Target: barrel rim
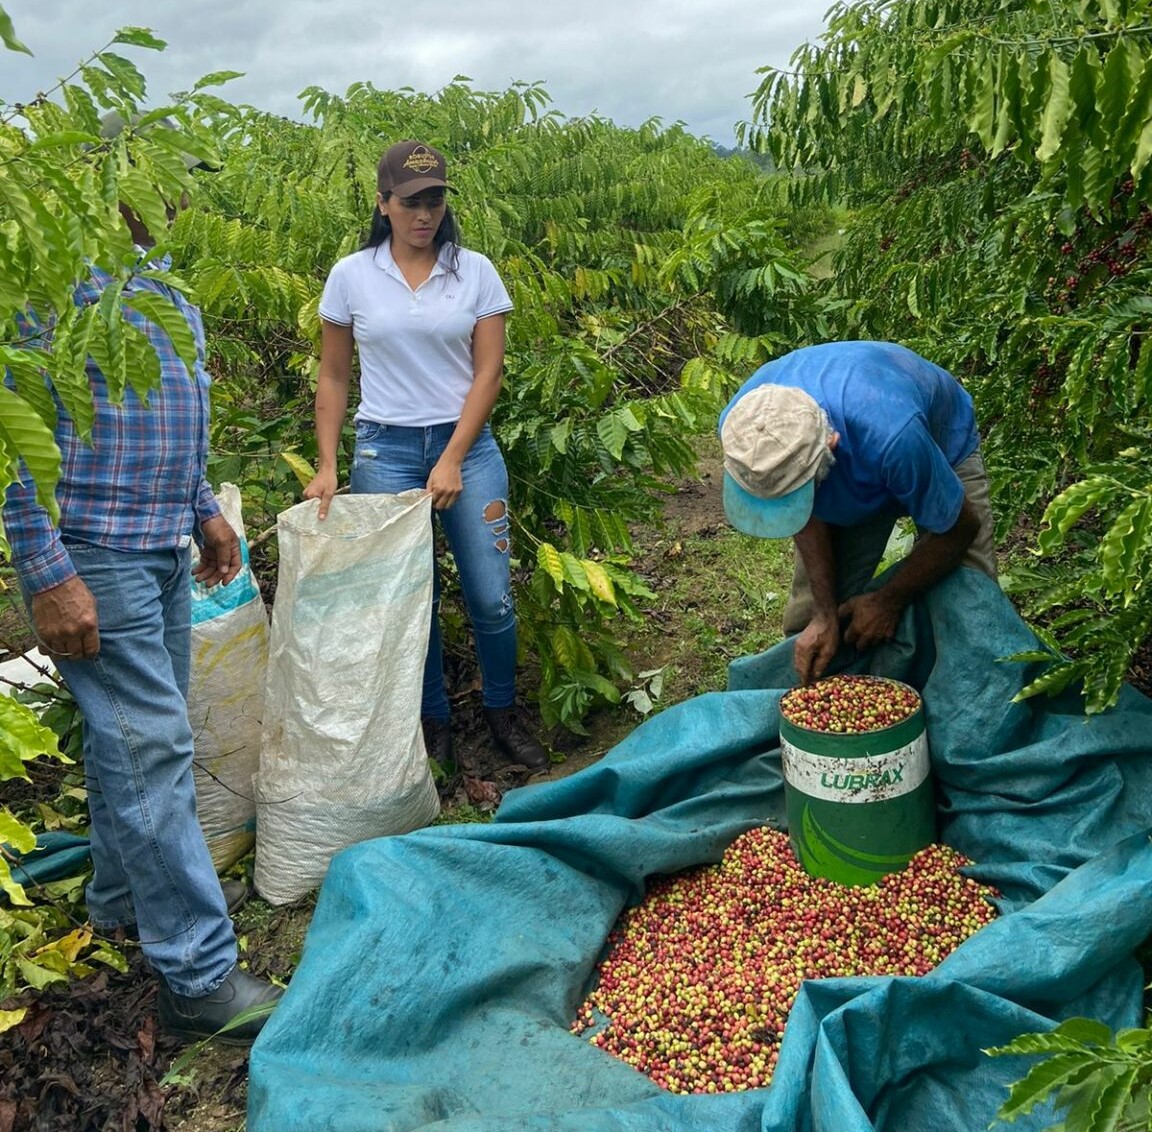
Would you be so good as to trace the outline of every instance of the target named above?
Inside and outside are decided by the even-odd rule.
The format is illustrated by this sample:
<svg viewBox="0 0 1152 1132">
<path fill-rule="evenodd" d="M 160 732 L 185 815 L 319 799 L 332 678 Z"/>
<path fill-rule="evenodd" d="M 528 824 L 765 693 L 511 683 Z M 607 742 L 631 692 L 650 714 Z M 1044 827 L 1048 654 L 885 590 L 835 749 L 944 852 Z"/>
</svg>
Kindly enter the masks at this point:
<svg viewBox="0 0 1152 1132">
<path fill-rule="evenodd" d="M 803 751 L 815 755 L 849 758 L 874 757 L 891 753 L 914 742 L 926 733 L 926 718 L 922 701 L 920 707 L 900 722 L 872 731 L 848 732 L 818 731 L 793 724 L 781 714 L 779 721 L 780 738 Z"/>
<path fill-rule="evenodd" d="M 866 735 L 880 735 L 900 727 L 915 717 L 924 713 L 924 702 L 922 694 L 916 687 L 892 677 L 878 676 L 868 673 L 840 673 L 835 675 L 867 677 L 869 679 L 897 685 L 910 691 L 915 695 L 918 705 L 916 709 L 903 719 L 886 727 L 863 732 L 836 732 L 811 729 L 792 722 L 786 718 L 782 709 L 782 701 L 789 693 L 798 689 L 802 684 L 787 690 L 781 696 L 778 710 L 782 730 L 784 723 L 799 733 L 825 736 L 848 737 Z"/>
</svg>

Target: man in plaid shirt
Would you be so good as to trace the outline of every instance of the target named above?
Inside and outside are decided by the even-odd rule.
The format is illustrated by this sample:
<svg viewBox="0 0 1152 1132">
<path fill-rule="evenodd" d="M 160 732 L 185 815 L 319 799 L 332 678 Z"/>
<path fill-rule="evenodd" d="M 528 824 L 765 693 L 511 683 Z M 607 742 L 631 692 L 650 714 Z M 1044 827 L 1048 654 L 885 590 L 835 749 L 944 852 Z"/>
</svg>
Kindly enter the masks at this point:
<svg viewBox="0 0 1152 1132">
<path fill-rule="evenodd" d="M 171 1035 L 191 1039 L 209 1037 L 247 1008 L 276 1000 L 281 990 L 237 967 L 237 945 L 228 905 L 197 819 L 192 767 L 193 741 L 186 706 L 190 659 L 190 575 L 205 585 L 228 584 L 242 566 L 238 538 L 222 515 L 205 476 L 208 447 L 209 385 L 200 313 L 178 290 L 137 273 L 124 293 L 146 289 L 160 294 L 181 312 L 195 338 L 197 358 L 191 375 L 163 328 L 125 307 L 128 320 L 148 337 L 160 362 L 160 380 L 146 404 L 128 387 L 121 405 L 112 405 L 105 376 L 90 357 L 86 366 L 96 414 L 90 445 L 78 436 L 75 424 L 58 399 L 56 437 L 62 456 L 59 529 L 39 504 L 27 473 L 7 491 L 1 515 L 16 571 L 42 645 L 52 654 L 81 711 L 94 876 L 85 893 L 91 922 L 102 933 L 135 936 L 160 979 L 159 1009 L 162 1025 Z M 147 260 L 153 241 L 136 216 L 122 204 L 121 211 L 141 252 L 140 272 L 160 265 Z M 76 304 L 97 303 L 112 277 L 97 269 L 73 293 Z M 262 1015 L 227 1032 L 225 1040 L 251 1042 L 264 1021 Z M 191 570 L 192 541 L 200 545 L 198 565 Z"/>
</svg>

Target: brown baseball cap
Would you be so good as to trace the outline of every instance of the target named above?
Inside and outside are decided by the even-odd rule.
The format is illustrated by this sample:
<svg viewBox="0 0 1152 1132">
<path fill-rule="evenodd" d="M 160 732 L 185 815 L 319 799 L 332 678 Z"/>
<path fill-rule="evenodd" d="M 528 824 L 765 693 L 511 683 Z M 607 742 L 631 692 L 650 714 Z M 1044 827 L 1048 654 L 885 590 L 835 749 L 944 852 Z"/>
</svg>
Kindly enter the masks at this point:
<svg viewBox="0 0 1152 1132">
<path fill-rule="evenodd" d="M 392 145 L 381 157 L 378 167 L 378 188 L 381 193 L 387 192 L 406 197 L 431 188 L 451 189 L 446 180 L 446 164 L 444 156 L 440 151 L 422 142 L 407 139 Z"/>
</svg>

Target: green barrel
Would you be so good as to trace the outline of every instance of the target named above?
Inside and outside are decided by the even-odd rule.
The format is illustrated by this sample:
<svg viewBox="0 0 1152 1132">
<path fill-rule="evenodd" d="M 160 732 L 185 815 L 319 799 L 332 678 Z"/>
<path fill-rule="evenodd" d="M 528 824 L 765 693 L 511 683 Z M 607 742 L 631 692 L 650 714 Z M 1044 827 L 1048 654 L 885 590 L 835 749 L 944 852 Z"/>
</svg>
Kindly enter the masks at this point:
<svg viewBox="0 0 1152 1132">
<path fill-rule="evenodd" d="M 922 704 L 911 716 L 888 728 L 862 733 L 829 733 L 800 728 L 782 717 L 780 723 L 781 746 L 789 837 L 796 856 L 808 873 L 848 885 L 867 885 L 905 867 L 913 855 L 936 839 L 936 814 Z"/>
</svg>

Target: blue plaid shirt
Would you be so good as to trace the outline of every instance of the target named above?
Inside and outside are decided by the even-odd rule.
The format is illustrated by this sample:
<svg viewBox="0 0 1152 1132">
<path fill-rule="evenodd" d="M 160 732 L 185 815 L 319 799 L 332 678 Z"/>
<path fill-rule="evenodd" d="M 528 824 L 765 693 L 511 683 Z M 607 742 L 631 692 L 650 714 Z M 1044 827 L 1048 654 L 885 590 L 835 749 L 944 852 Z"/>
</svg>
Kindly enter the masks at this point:
<svg viewBox="0 0 1152 1132">
<path fill-rule="evenodd" d="M 119 407 L 110 404 L 104 375 L 89 357 L 87 371 L 96 416 L 90 446 L 78 436 L 71 419 L 57 398 L 58 422 L 55 435 L 62 454 L 61 476 L 56 494 L 60 509 L 60 527 L 55 529 L 46 511 L 36 502 L 34 488 L 22 463 L 20 480 L 8 488 L 2 512 L 3 527 L 10 544 L 12 561 L 25 587 L 32 593 L 41 593 L 77 575 L 66 545 L 69 538 L 128 553 L 189 546 L 196 524 L 219 514 L 219 506 L 205 477 L 208 443 L 210 377 L 205 366 L 205 339 L 200 312 L 182 294 L 160 281 L 134 276 L 124 291 L 153 290 L 172 302 L 183 314 L 194 334 L 198 353 L 193 381 L 166 332 L 135 311 L 124 307 L 126 319 L 150 338 L 161 365 L 161 380 L 144 405 L 129 386 Z M 78 286 L 73 297 L 79 306 L 96 303 L 112 277 L 94 268 L 89 279 Z M 167 267 L 167 260 L 145 267 Z"/>
</svg>

